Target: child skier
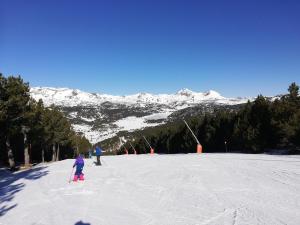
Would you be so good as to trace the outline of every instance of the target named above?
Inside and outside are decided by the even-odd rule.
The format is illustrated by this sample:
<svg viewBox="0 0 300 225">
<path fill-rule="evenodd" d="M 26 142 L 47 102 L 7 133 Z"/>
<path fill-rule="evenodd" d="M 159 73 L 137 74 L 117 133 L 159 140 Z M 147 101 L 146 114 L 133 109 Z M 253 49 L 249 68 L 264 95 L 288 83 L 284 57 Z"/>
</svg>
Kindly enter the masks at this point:
<svg viewBox="0 0 300 225">
<path fill-rule="evenodd" d="M 82 156 L 81 155 L 80 153 L 76 159 L 75 164 L 74 162 L 73 169 L 76 165 L 76 170 L 75 172 L 73 181 L 77 181 L 79 177 L 79 180 L 84 180 L 84 174 L 82 172 L 84 165 L 84 161 Z"/>
</svg>

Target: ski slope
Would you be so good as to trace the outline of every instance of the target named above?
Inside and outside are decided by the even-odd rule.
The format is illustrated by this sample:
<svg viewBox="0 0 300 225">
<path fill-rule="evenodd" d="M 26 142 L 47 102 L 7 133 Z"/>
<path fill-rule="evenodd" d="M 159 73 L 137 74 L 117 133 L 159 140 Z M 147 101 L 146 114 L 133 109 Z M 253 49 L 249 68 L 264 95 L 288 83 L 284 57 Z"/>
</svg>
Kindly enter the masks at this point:
<svg viewBox="0 0 300 225">
<path fill-rule="evenodd" d="M 186 225 L 257 225 L 278 225 L 282 224 L 295 225 L 300 225 L 300 156 L 243 155 L 239 154 L 188 154 L 186 155 L 138 155 L 108 156 L 102 157 L 103 166 L 99 167 L 93 165 L 93 159 L 86 160 L 84 171 L 86 180 L 82 182 L 68 182 L 74 160 L 69 160 L 36 166 L 32 170 L 24 171 L 11 175 L 3 170 L 0 174 L 0 225 L 88 225 Z"/>
</svg>

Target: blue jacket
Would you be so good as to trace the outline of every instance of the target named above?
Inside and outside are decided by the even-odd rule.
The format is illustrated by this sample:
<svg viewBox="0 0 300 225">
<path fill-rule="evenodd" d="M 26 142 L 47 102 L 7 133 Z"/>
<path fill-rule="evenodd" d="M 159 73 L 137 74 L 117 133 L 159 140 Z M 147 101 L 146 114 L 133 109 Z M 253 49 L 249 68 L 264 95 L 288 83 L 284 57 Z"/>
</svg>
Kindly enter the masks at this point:
<svg viewBox="0 0 300 225">
<path fill-rule="evenodd" d="M 96 156 L 100 156 L 102 153 L 102 149 L 100 147 L 96 147 Z"/>
</svg>

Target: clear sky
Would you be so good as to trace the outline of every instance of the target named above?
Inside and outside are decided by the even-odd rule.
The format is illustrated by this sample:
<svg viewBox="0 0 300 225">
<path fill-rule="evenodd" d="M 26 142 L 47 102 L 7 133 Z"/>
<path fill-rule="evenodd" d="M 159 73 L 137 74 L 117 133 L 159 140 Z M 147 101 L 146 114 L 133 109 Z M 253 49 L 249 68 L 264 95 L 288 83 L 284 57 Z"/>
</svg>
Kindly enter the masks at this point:
<svg viewBox="0 0 300 225">
<path fill-rule="evenodd" d="M 86 91 L 122 95 L 140 92 L 163 93 L 174 93 L 183 87 L 196 91 L 216 90 L 226 97 L 266 95 L 272 95 L 286 92 L 288 85 L 294 81 L 300 84 L 300 1 L 278 0 L 221 1 L 209 0 L 168 0 L 139 0 L 135 1 L 125 0 L 82 1 L 26 0 L 22 1 L 8 0 L 0 0 L 0 71 L 5 75 L 20 75 L 33 86 L 45 86 L 77 88 Z"/>
</svg>

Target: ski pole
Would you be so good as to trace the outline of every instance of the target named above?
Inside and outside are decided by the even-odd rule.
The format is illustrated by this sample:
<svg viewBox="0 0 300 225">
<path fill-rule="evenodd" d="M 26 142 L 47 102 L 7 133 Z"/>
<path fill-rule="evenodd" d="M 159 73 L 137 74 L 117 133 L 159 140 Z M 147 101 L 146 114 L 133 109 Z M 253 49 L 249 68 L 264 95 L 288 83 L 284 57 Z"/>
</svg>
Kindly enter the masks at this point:
<svg viewBox="0 0 300 225">
<path fill-rule="evenodd" d="M 69 184 L 71 182 L 71 178 L 74 170 L 74 166 L 72 169 L 71 175 L 70 173 Z"/>
</svg>

